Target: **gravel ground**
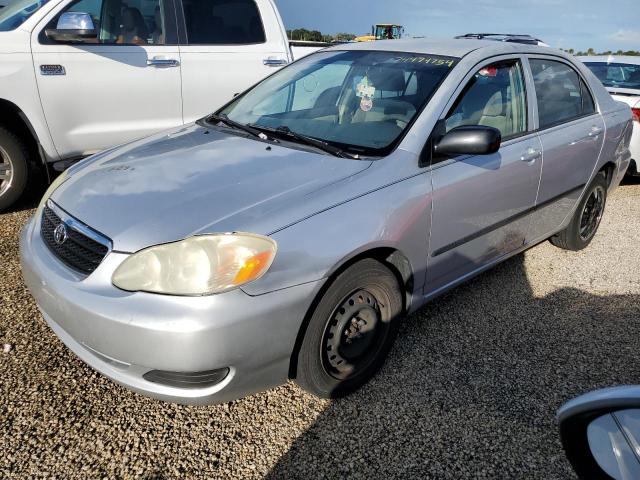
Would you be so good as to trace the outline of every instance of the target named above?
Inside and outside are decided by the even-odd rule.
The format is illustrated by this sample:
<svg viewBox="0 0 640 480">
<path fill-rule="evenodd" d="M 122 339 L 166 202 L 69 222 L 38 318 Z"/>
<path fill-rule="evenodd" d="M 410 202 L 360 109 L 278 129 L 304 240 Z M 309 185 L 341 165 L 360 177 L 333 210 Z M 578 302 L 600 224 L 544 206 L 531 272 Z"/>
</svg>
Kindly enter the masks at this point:
<svg viewBox="0 0 640 480">
<path fill-rule="evenodd" d="M 12 344 L 11 352 L 0 351 L 0 478 L 50 477 L 75 478 L 126 477 L 153 478 L 409 478 L 573 478 L 570 468 L 563 455 L 553 418 L 555 410 L 568 399 L 587 390 L 617 384 L 640 383 L 640 243 L 640 182 L 627 182 L 612 195 L 600 231 L 588 250 L 578 253 L 563 252 L 545 242 L 441 298 L 408 319 L 384 370 L 360 392 L 340 401 L 318 401 L 291 384 L 229 404 L 207 407 L 188 407 L 162 403 L 134 394 L 98 375 L 74 357 L 48 329 L 22 282 L 18 263 L 17 240 L 19 229 L 33 212 L 29 204 L 17 212 L 0 215 L 0 344 Z"/>
</svg>

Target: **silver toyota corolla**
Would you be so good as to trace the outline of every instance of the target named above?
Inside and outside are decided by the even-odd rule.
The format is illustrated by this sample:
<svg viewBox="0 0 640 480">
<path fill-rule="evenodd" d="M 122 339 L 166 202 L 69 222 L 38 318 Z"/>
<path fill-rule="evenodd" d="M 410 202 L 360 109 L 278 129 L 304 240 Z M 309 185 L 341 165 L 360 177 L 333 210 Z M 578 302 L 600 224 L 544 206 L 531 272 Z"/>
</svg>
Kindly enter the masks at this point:
<svg viewBox="0 0 640 480">
<path fill-rule="evenodd" d="M 471 40 L 396 40 L 337 46 L 304 58 L 267 78 L 212 115 L 194 124 L 95 155 L 70 169 L 54 182 L 21 236 L 21 255 L 24 277 L 49 326 L 74 353 L 101 373 L 138 392 L 169 401 L 198 404 L 228 401 L 293 379 L 309 391 L 321 397 L 341 396 L 359 387 L 379 369 L 393 343 L 401 318 L 452 287 L 548 238 L 561 249 L 578 250 L 590 244 L 602 217 L 608 192 L 616 187 L 628 166 L 632 116 L 629 107 L 614 101 L 585 65 L 558 51 L 535 46 Z"/>
</svg>

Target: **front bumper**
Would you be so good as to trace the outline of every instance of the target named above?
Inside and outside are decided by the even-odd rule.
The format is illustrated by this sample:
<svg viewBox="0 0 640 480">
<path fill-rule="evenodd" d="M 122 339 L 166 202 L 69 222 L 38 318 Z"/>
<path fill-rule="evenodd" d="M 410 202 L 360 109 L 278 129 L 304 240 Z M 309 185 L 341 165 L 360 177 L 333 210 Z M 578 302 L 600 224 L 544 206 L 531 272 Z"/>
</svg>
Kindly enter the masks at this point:
<svg viewBox="0 0 640 480">
<path fill-rule="evenodd" d="M 200 297 L 183 297 L 124 292 L 111 285 L 111 274 L 128 255 L 111 251 L 99 267 L 86 278 L 75 273 L 53 256 L 43 242 L 39 232 L 39 218 L 33 218 L 24 229 L 20 241 L 20 255 L 24 279 L 46 321 L 59 338 L 82 360 L 104 375 L 132 390 L 162 400 L 186 404 L 207 404 L 225 402 L 281 384 L 287 380 L 290 359 L 301 323 L 322 281 L 300 285 L 258 296 L 251 296 L 238 289 L 224 294 Z M 173 372 L 198 372 L 229 367 L 229 374 L 220 383 L 206 388 L 190 389 L 177 388 L 144 380 L 143 375 L 151 370 L 161 370 Z"/>
</svg>

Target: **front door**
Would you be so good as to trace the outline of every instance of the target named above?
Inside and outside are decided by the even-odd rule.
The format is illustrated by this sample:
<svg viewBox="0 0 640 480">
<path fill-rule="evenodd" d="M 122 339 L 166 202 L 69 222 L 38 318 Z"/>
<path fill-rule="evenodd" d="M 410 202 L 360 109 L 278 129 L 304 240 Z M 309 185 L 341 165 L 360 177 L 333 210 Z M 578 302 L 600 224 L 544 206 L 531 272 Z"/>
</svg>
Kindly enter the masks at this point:
<svg viewBox="0 0 640 480">
<path fill-rule="evenodd" d="M 444 118 L 445 131 L 464 125 L 483 125 L 500 129 L 503 143 L 496 154 L 447 158 L 433 158 L 432 165 L 433 199 L 432 224 L 426 294 L 433 294 L 495 260 L 521 247 L 524 242 L 531 212 L 535 203 L 540 177 L 542 158 L 540 141 L 529 125 L 524 70 L 520 59 L 514 58 L 490 63 L 473 73 Z"/>
<path fill-rule="evenodd" d="M 158 131 L 182 124 L 182 106 L 179 50 L 177 44 L 175 13 L 171 0 L 127 0 L 126 5 L 120 0 L 80 0 L 52 12 L 34 31 L 32 42 L 34 66 L 45 116 L 57 149 L 63 157 L 81 156 L 142 137 Z M 92 18 L 98 37 L 84 39 L 82 43 L 64 43 L 51 40 L 45 33 L 46 28 L 56 28 L 60 16 L 66 12 L 88 13 Z"/>
</svg>

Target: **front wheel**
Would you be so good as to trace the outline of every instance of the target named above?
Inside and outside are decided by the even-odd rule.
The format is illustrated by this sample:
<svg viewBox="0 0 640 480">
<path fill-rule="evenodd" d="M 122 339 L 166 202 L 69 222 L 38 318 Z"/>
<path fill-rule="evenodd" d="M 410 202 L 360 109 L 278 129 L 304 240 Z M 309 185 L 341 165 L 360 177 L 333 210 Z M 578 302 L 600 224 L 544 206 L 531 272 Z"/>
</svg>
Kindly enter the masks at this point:
<svg viewBox="0 0 640 480">
<path fill-rule="evenodd" d="M 26 188 L 27 182 L 27 162 L 28 154 L 26 148 L 19 138 L 9 131 L 0 126 L 0 211 L 5 210 L 18 200 Z"/>
<path fill-rule="evenodd" d="M 395 275 L 390 269 L 374 259 L 365 259 L 356 263 L 339 275 L 327 290 L 312 314 L 298 356 L 296 382 L 307 391 L 322 398 L 333 398 L 343 396 L 357 389 L 371 378 L 381 367 L 395 339 L 403 310 L 402 293 Z"/>
<path fill-rule="evenodd" d="M 549 239 L 557 247 L 569 250 L 576 251 L 586 248 L 590 243 L 598 230 L 604 211 L 606 203 L 608 186 L 606 177 L 603 172 L 599 172 L 591 183 L 579 204 L 570 223 L 564 230 Z"/>
</svg>

